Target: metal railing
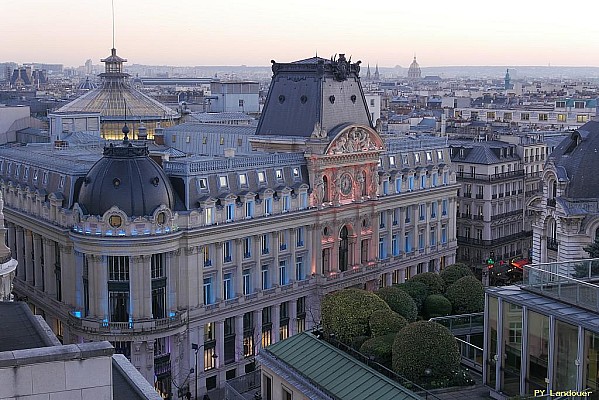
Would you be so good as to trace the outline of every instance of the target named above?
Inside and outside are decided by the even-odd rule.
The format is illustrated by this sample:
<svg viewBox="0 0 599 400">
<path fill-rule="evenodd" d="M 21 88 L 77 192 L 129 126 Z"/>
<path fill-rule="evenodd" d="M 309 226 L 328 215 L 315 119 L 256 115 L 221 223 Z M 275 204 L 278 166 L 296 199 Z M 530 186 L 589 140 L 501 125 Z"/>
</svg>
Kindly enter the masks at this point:
<svg viewBox="0 0 599 400">
<path fill-rule="evenodd" d="M 455 335 L 461 335 L 475 333 L 479 333 L 483 331 L 484 323 L 484 312 L 477 313 L 474 313 L 448 316 L 444 317 L 435 317 L 428 320 L 439 323 L 447 328 Z"/>
<path fill-rule="evenodd" d="M 133 320 L 126 322 L 115 322 L 98 319 L 84 318 L 80 318 L 70 313 L 68 319 L 69 325 L 77 329 L 90 333 L 131 333 L 152 332 L 179 327 L 187 322 L 187 312 L 177 312 L 168 318 L 154 319 L 149 319 Z"/>
<path fill-rule="evenodd" d="M 483 373 L 483 349 L 470 343 L 456 337 L 456 342 L 457 342 L 461 357 L 461 363 L 479 373 Z"/>
<path fill-rule="evenodd" d="M 246 400 L 249 398 L 254 398 L 252 394 L 260 391 L 261 385 L 261 371 L 258 367 L 258 369 L 233 379 L 226 381 L 225 386 L 226 400 Z"/>
<path fill-rule="evenodd" d="M 599 259 L 587 259 L 567 262 L 556 262 L 540 264 L 526 265 L 523 268 L 523 277 L 522 288 L 526 290 L 559 300 L 565 303 L 571 304 L 594 312 L 599 312 L 599 285 L 593 282 L 599 281 Z"/>
</svg>

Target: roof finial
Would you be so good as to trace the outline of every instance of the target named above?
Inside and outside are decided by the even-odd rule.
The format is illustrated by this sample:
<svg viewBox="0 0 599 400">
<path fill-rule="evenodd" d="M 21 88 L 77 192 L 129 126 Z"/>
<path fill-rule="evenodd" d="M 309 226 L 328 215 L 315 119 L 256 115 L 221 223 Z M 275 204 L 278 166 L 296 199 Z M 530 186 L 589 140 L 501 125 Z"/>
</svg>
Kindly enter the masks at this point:
<svg viewBox="0 0 599 400">
<path fill-rule="evenodd" d="M 114 7 L 114 0 L 111 0 L 112 8 L 112 47 L 114 50 L 115 46 L 115 26 Z"/>
<path fill-rule="evenodd" d="M 127 115 L 126 110 L 127 112 L 126 99 L 122 99 L 124 100 L 124 121 L 125 121 L 124 125 L 122 129 L 122 133 L 124 134 L 123 143 L 125 145 L 129 143 L 128 135 L 129 131 L 129 129 L 126 122 Z"/>
</svg>

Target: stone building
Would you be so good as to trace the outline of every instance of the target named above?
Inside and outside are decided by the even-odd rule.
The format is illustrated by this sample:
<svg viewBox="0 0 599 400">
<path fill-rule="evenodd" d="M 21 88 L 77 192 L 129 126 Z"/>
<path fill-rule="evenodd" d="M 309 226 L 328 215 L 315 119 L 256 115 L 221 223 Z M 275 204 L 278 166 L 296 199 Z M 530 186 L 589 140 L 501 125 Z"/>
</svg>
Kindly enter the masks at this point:
<svg viewBox="0 0 599 400">
<path fill-rule="evenodd" d="M 573 260 L 589 257 L 583 248 L 599 237 L 599 200 L 597 192 L 599 185 L 599 176 L 596 172 L 599 164 L 596 151 L 599 141 L 599 122 L 591 121 L 574 131 L 559 144 L 549 156 L 542 175 L 543 192 L 530 200 L 528 208 L 533 215 L 533 260 L 538 263 Z"/>
<path fill-rule="evenodd" d="M 320 323 L 320 297 L 328 292 L 351 286 L 372 289 L 403 281 L 417 272 L 436 271 L 454 262 L 456 248 L 455 221 L 457 185 L 444 139 L 431 137 L 388 139 L 373 130 L 359 78 L 359 63 L 351 63 L 342 56 L 332 60 L 314 58 L 292 63 L 273 63 L 273 79 L 257 133 L 250 141 L 255 151 L 249 154 L 198 155 L 154 161 L 148 157 L 147 141 L 130 141 L 124 128 L 124 140 L 104 146 L 75 142 L 0 149 L 0 189 L 5 198 L 5 216 L 9 242 L 19 263 L 14 291 L 42 315 L 64 343 L 108 340 L 162 393 L 213 392 L 226 380 L 254 369 L 253 356 L 263 347 Z M 218 134 L 201 133 L 207 141 L 221 140 Z"/>
</svg>

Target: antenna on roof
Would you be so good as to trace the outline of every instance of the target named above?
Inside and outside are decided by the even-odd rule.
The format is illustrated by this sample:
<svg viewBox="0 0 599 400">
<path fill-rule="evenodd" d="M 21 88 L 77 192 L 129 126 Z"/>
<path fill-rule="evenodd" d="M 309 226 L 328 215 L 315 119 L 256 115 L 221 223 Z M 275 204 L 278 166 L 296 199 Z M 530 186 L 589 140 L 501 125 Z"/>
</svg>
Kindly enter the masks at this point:
<svg viewBox="0 0 599 400">
<path fill-rule="evenodd" d="M 112 40 L 113 38 L 112 48 L 115 48 L 115 25 L 114 6 L 114 0 L 111 0 L 112 8 Z"/>
</svg>

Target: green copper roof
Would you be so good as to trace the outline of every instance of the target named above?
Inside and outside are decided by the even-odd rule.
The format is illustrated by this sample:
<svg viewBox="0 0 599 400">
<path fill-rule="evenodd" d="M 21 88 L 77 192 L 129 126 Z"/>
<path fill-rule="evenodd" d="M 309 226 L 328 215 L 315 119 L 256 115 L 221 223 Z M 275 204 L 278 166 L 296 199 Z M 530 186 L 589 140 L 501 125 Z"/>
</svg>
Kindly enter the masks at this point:
<svg viewBox="0 0 599 400">
<path fill-rule="evenodd" d="M 421 397 L 336 348 L 308 333 L 304 332 L 274 344 L 266 348 L 267 352 L 275 356 L 278 361 L 282 361 L 336 399 L 349 400 L 359 400 L 372 399 L 383 400 L 420 399 Z"/>
</svg>

